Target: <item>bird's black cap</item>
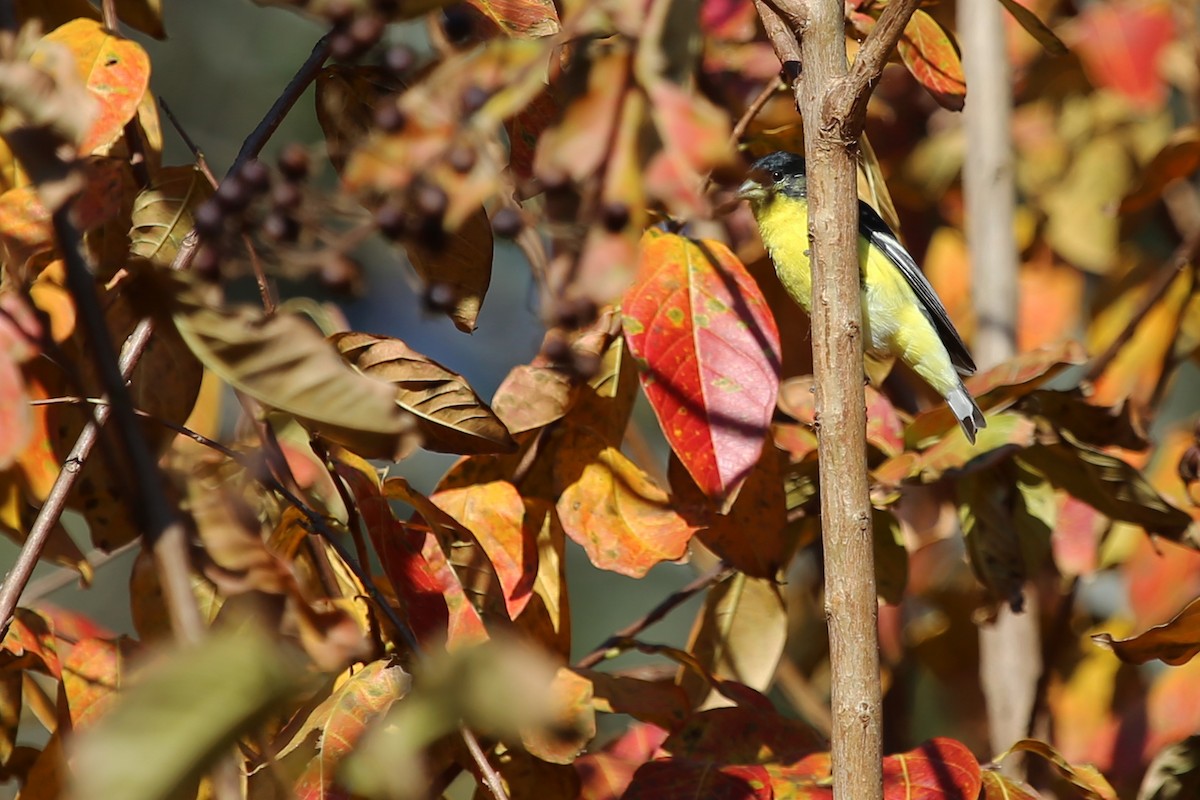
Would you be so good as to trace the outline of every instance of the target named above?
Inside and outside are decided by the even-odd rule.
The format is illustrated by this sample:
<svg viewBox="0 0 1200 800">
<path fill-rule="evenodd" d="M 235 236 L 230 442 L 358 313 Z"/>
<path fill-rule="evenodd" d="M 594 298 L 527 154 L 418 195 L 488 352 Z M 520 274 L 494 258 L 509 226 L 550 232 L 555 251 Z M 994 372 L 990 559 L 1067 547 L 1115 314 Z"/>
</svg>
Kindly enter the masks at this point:
<svg viewBox="0 0 1200 800">
<path fill-rule="evenodd" d="M 785 177 L 801 176 L 805 175 L 806 162 L 803 157 L 791 152 L 783 151 L 777 151 L 759 159 L 751 165 L 751 173 L 763 173 L 771 175 L 772 180 L 778 181 Z"/>
</svg>

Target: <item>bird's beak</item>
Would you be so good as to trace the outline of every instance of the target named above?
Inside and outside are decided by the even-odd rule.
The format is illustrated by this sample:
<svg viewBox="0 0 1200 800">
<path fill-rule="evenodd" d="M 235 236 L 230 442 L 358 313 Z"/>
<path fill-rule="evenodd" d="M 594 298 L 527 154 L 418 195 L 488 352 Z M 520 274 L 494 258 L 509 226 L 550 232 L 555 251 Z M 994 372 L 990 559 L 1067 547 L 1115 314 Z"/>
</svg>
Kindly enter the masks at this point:
<svg viewBox="0 0 1200 800">
<path fill-rule="evenodd" d="M 754 199 L 764 196 L 763 186 L 757 181 L 753 179 L 746 179 L 738 188 L 736 195 L 740 199 Z"/>
</svg>

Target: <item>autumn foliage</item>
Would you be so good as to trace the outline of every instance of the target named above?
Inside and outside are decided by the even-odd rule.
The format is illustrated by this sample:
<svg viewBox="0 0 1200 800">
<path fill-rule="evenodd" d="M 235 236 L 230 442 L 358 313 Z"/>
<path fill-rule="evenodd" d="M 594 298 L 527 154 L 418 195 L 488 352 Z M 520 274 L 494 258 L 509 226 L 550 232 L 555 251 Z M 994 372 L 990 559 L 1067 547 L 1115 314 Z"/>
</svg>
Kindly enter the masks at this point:
<svg viewBox="0 0 1200 800">
<path fill-rule="evenodd" d="M 30 573 L 13 570 L 0 594 L 0 774 L 28 798 L 423 798 L 452 791 L 518 798 L 831 798 L 828 649 L 821 608 L 819 484 L 818 443 L 807 321 L 778 286 L 747 209 L 727 203 L 751 157 L 803 147 L 800 119 L 752 0 L 468 0 L 269 2 L 322 21 L 328 32 L 223 179 L 202 162 L 163 164 L 164 113 L 148 87 L 154 66 L 139 41 L 171 32 L 158 0 L 16 2 L 0 47 L 0 531 L 87 584 L 105 552 L 138 550 L 127 599 L 135 629 L 124 634 L 21 593 Z M 1199 780 L 1200 453 L 1195 364 L 1200 341 L 1197 11 L 1182 2 L 1002 0 L 1013 73 L 1020 298 L 1016 357 L 966 381 L 989 423 L 971 446 L 947 409 L 901 366 L 871 365 L 865 401 L 885 699 L 885 798 L 1192 797 Z M 961 110 L 970 103 L 948 3 L 916 10 L 869 105 L 860 192 L 904 237 L 969 343 L 975 326 L 963 210 Z M 444 314 L 464 336 L 505 337 L 478 321 L 492 282 L 497 239 L 517 244 L 546 335 L 533 361 L 515 364 L 490 400 L 457 371 L 395 337 Z M 975 633 L 1004 605 L 1018 612 L 1037 593 L 1045 668 L 1026 740 L 987 742 Z M 565 566 L 572 547 L 600 570 L 642 580 L 656 565 L 692 558 L 701 577 L 605 642 L 572 642 L 572 623 L 604 599 L 576 597 Z M 350 331 L 330 306 L 293 301 L 313 277 L 327 294 L 371 291 L 358 259 L 370 239 L 387 241 L 399 258 L 370 277 L 418 285 L 425 308 L 390 331 Z M 278 159 L 257 158 L 276 123 L 311 84 L 324 143 L 286 143 Z M 703 598 L 686 646 L 664 645 L 645 629 L 695 594 Z M 459 456 L 430 493 L 419 490 L 405 462 L 418 449 Z M 845 2 L 848 54 L 873 30 L 885 2 Z M 422 31 L 426 48 L 387 44 L 399 29 Z M 996 767 L 1015 752 L 1025 754 L 1024 781 Z M 229 301 L 232 285 L 258 287 L 259 303 Z"/>
</svg>

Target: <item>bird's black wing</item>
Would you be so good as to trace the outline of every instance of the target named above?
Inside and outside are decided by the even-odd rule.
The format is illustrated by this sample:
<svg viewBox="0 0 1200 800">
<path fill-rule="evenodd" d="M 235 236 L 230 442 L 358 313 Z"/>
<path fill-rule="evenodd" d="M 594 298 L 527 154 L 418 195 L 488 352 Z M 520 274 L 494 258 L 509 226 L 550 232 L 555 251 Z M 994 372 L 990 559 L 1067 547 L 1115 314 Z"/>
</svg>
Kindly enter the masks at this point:
<svg viewBox="0 0 1200 800">
<path fill-rule="evenodd" d="M 945 308 L 927 278 L 887 224 L 869 204 L 859 200 L 859 233 L 874 246 L 880 249 L 900 271 L 920 301 L 927 316 L 933 324 L 955 367 L 960 374 L 969 375 L 976 371 L 976 366 L 965 344 L 954 327 Z"/>
</svg>

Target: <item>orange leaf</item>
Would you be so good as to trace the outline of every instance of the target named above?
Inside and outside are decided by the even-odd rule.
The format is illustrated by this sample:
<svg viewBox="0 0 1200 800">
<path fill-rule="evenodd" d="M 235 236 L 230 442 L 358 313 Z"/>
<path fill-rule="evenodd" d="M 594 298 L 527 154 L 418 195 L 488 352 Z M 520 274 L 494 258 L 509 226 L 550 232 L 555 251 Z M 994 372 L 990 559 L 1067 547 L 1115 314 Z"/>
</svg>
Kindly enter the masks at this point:
<svg viewBox="0 0 1200 800">
<path fill-rule="evenodd" d="M 125 656 L 120 642 L 90 638 L 74 643 L 63 662 L 62 685 L 73 730 L 77 732 L 89 729 L 114 705 L 121 687 Z"/>
<path fill-rule="evenodd" d="M 1143 0 L 1132 2 L 1126 1 L 1088 5 L 1076 20 L 1078 34 L 1074 46 L 1088 75 L 1095 85 L 1116 90 L 1143 111 L 1157 110 L 1166 102 L 1168 88 L 1158 65 L 1163 50 L 1175 37 L 1174 13 L 1169 3 Z"/>
<path fill-rule="evenodd" d="M 942 106 L 953 111 L 962 111 L 966 94 L 965 78 L 959 54 L 948 33 L 927 13 L 918 9 L 913 14 L 897 46 L 901 59 L 912 74 Z"/>
<path fill-rule="evenodd" d="M 558 33 L 560 26 L 554 3 L 550 0 L 468 0 L 469 3 L 493 21 L 508 35 L 522 37 L 537 37 L 548 36 Z"/>
<path fill-rule="evenodd" d="M 471 532 L 493 567 L 502 587 L 509 617 L 516 618 L 529 602 L 537 572 L 537 558 L 536 543 L 525 536 L 523 524 L 525 509 L 521 496 L 513 485 L 505 481 L 495 481 L 489 483 L 441 491 L 431 496 L 430 500 Z"/>
<path fill-rule="evenodd" d="M 559 461 L 555 470 L 556 483 L 563 487 L 557 504 L 558 513 L 566 534 L 583 547 L 594 566 L 639 578 L 658 562 L 682 558 L 696 529 L 675 511 L 666 493 L 617 449 L 606 444 L 601 436 L 587 428 L 571 427 L 564 434 L 559 446 Z"/>
<path fill-rule="evenodd" d="M 47 34 L 38 47 L 43 48 L 48 42 L 65 46 L 74 55 L 78 76 L 99 104 L 100 111 L 79 146 L 80 152 L 86 154 L 107 150 L 121 135 L 124 127 L 136 114 L 149 85 L 150 63 L 146 52 L 135 42 L 115 36 L 105 31 L 99 22 L 86 19 L 76 19 Z"/>
<path fill-rule="evenodd" d="M 643 237 L 639 274 L 622 302 L 625 337 L 634 356 L 643 364 L 641 383 L 669 443 L 702 491 L 727 510 L 759 457 L 773 415 L 778 390 L 781 353 L 778 330 L 758 286 L 735 255 L 723 244 L 707 240 L 697 241 L 651 229 Z"/>
<path fill-rule="evenodd" d="M 1143 169 L 1136 185 L 1121 201 L 1118 213 L 1129 214 L 1143 210 L 1159 199 L 1166 186 L 1174 180 L 1186 178 L 1200 168 L 1200 127 L 1190 125 L 1175 131 L 1166 144 Z"/>
<path fill-rule="evenodd" d="M 1178 666 L 1191 660 L 1200 650 L 1200 597 L 1190 602 L 1170 620 L 1133 637 L 1117 639 L 1106 633 L 1095 634 L 1091 637 L 1097 644 L 1112 650 L 1121 660 L 1140 665 L 1155 658 L 1173 666 Z"/>
</svg>

